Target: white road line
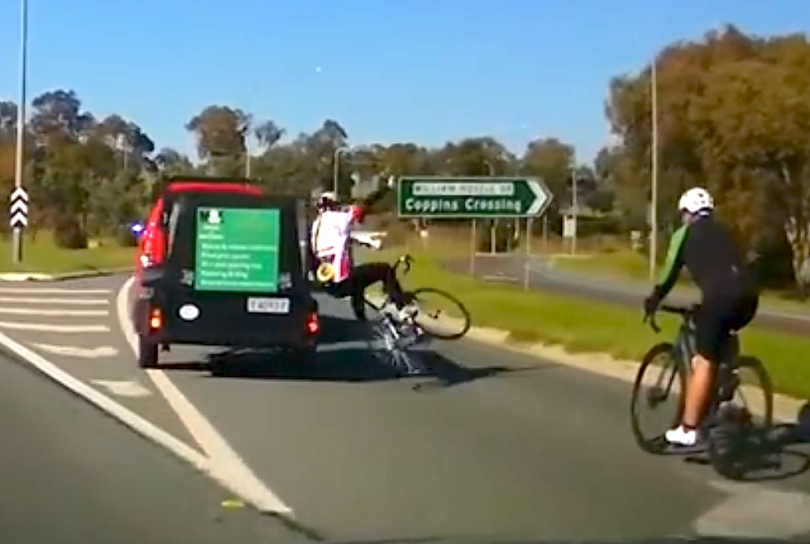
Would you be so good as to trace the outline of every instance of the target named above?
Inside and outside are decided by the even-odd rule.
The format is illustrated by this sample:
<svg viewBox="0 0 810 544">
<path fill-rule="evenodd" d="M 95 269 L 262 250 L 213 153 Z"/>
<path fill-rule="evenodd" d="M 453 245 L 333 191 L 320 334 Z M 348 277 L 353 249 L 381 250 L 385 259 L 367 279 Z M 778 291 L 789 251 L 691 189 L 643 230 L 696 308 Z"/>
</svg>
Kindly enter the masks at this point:
<svg viewBox="0 0 810 544">
<path fill-rule="evenodd" d="M 54 354 L 75 357 L 96 359 L 94 358 L 111 357 L 116 355 L 120 352 L 115 348 L 110 346 L 103 346 L 90 349 L 66 345 L 56 345 L 39 343 L 32 344 L 37 348 Z"/>
<path fill-rule="evenodd" d="M 28 297 L 0 297 L 0 303 L 36 304 L 63 305 L 109 305 L 111 301 L 104 299 L 82 299 L 60 298 L 44 298 L 40 297 L 36 298 Z"/>
<path fill-rule="evenodd" d="M 210 459 L 211 475 L 233 492 L 263 511 L 276 513 L 291 517 L 293 513 L 292 509 L 288 506 L 258 478 L 214 427 L 174 384 L 163 370 L 155 369 L 148 369 L 147 374 L 159 392 L 163 396 Z M 131 276 L 120 289 L 117 296 L 117 312 L 120 326 L 133 351 L 137 356 L 138 338 L 130 317 L 128 295 L 135 280 Z"/>
<path fill-rule="evenodd" d="M 110 294 L 112 290 L 104 289 L 70 289 L 48 288 L 27 288 L 21 287 L 19 288 L 0 288 L 0 293 L 10 293 L 14 294 L 19 293 L 44 294 L 78 294 L 89 295 Z"/>
<path fill-rule="evenodd" d="M 54 325 L 34 323 L 14 322 L 10 322 L 0 321 L 0 328 L 10 329 L 10 330 L 33 331 L 63 333 L 97 333 L 110 332 L 109 327 L 101 325 Z"/>
<path fill-rule="evenodd" d="M 137 398 L 148 397 L 152 395 L 151 392 L 136 381 L 91 380 L 92 383 L 107 389 L 113 394 L 124 397 Z"/>
<path fill-rule="evenodd" d="M 48 309 L 17 308 L 0 306 L 0 314 L 26 315 L 43 316 L 61 316 L 65 317 L 70 316 L 109 316 L 109 310 L 70 310 Z"/>
</svg>

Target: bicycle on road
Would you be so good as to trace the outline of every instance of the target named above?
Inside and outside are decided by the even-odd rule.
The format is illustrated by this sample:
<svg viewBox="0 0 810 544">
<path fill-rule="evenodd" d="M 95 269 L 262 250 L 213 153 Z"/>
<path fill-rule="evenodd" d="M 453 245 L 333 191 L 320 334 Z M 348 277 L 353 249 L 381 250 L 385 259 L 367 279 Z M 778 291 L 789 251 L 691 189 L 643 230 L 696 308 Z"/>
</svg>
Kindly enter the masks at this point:
<svg viewBox="0 0 810 544">
<path fill-rule="evenodd" d="M 430 287 L 421 287 L 405 293 L 406 302 L 417 307 L 413 318 L 402 319 L 384 310 L 393 306 L 388 296 L 372 297 L 366 295 L 365 299 L 366 305 L 374 311 L 372 330 L 371 348 L 377 358 L 390 365 L 400 374 L 409 375 L 417 374 L 424 370 L 412 348 L 433 339 L 446 340 L 457 340 L 466 335 L 471 325 L 469 311 L 456 297 L 442 290 Z M 409 273 L 414 260 L 412 256 L 406 254 L 398 258 L 394 266 L 394 275 L 402 268 L 403 275 Z M 445 309 L 437 309 L 437 302 L 444 303 Z"/>
<path fill-rule="evenodd" d="M 708 436 L 708 451 L 711 464 L 718 473 L 730 479 L 740 479 L 751 466 L 751 462 L 762 450 L 756 436 L 765 436 L 772 427 L 773 395 L 771 382 L 763 365 L 757 358 L 739 355 L 739 338 L 733 332 L 725 350 L 724 362 L 718 366 L 709 408 L 700 429 Z M 631 418 L 634 437 L 641 448 L 650 453 L 667 454 L 667 443 L 662 431 L 650 437 L 644 433 L 639 417 L 641 407 L 652 409 L 667 401 L 674 384 L 684 391 L 691 371 L 691 361 L 695 351 L 695 331 L 694 316 L 698 306 L 682 307 L 663 305 L 658 310 L 678 315 L 681 323 L 674 343 L 662 342 L 651 348 L 644 357 L 637 374 L 632 395 Z M 752 385 L 764 394 L 764 402 L 758 411 L 759 422 L 754 423 L 754 413 L 745 405 L 744 390 L 752 389 Z M 681 394 L 677 400 L 674 415 L 664 421 L 664 431 L 680 423 L 686 398 Z M 644 378 L 655 373 L 654 364 L 660 360 L 664 360 L 650 386 L 643 386 Z M 654 313 L 644 316 L 656 333 L 660 332 Z M 755 384 L 743 379 L 744 370 L 752 370 Z M 741 394 L 743 407 L 734 403 L 735 394 Z"/>
</svg>

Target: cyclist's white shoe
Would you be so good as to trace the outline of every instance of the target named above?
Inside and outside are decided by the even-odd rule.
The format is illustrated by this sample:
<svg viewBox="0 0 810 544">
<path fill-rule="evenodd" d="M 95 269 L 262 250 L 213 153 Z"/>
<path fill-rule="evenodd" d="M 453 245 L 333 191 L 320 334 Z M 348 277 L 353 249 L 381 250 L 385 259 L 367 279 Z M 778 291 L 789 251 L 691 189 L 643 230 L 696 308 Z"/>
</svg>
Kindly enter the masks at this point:
<svg viewBox="0 0 810 544">
<path fill-rule="evenodd" d="M 406 305 L 401 309 L 398 312 L 400 320 L 405 321 L 413 318 L 417 314 L 418 308 L 414 305 L 408 304 L 410 305 Z"/>
<path fill-rule="evenodd" d="M 698 435 L 697 430 L 693 429 L 689 430 L 685 429 L 683 425 L 679 425 L 679 426 L 666 432 L 665 437 L 668 443 L 672 445 L 689 447 L 695 445 L 698 441 Z"/>
</svg>

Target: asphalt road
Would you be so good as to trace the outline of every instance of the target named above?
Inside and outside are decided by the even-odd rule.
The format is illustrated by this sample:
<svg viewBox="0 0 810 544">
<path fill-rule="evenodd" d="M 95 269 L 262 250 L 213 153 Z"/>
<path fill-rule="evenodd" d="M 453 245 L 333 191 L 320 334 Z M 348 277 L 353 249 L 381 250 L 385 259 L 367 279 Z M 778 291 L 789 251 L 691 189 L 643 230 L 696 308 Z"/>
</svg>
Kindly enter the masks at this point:
<svg viewBox="0 0 810 544">
<path fill-rule="evenodd" d="M 640 283 L 613 278 L 607 278 L 551 268 L 546 259 L 535 257 L 529 259 L 530 275 L 529 285 L 531 289 L 553 292 L 637 309 L 641 308 L 643 299 L 649 292 L 649 286 Z M 526 259 L 524 255 L 503 254 L 495 256 L 483 255 L 477 257 L 475 263 L 475 276 L 489 281 L 523 284 Z M 801 313 L 760 307 L 754 323 L 764 328 L 797 335 L 810 335 L 810 313 Z M 455 272 L 469 274 L 470 266 L 469 259 L 447 261 L 446 266 Z M 672 293 L 668 300 L 678 304 L 688 304 L 697 300 L 694 296 Z"/>
<path fill-rule="evenodd" d="M 0 479 L 4 487 L 0 499 L 0 541 L 5 543 L 74 544 L 115 543 L 119 544 L 258 543 L 302 541 L 302 537 L 286 529 L 280 522 L 249 509 L 225 510 L 221 504 L 232 496 L 181 463 L 59 387 L 16 362 L 0 356 L 0 425 L 4 438 L 0 451 Z"/>
<path fill-rule="evenodd" d="M 364 331 L 351 323 L 345 303 L 324 299 L 324 335 L 317 368 L 296 368 L 268 353 L 225 357 L 197 347 L 174 348 L 160 371 L 138 371 L 117 314 L 116 292 L 126 279 L 119 277 L 58 284 L 73 293 L 31 293 L 28 286 L 10 287 L 3 308 L 32 308 L 32 298 L 51 299 L 39 307 L 79 308 L 65 299 L 105 300 L 108 314 L 86 316 L 18 315 L 14 322 L 102 327 L 95 332 L 29 331 L 0 326 L 0 330 L 228 468 L 234 480 L 248 478 L 237 469 L 244 465 L 292 514 L 301 526 L 331 541 L 399 539 L 441 539 L 505 541 L 588 538 L 602 540 L 701 534 L 732 534 L 810 537 L 810 480 L 801 448 L 785 458 L 782 468 L 754 484 L 729 484 L 705 467 L 679 458 L 646 456 L 633 445 L 628 422 L 629 384 L 469 341 L 435 344 L 435 355 L 426 359 L 431 375 L 401 380 L 367 357 Z M 22 373 L 32 383 L 26 387 L 0 375 L 0 386 L 10 390 L 0 405 L 9 435 L 27 437 L 14 445 L 23 464 L 61 489 L 45 509 L 10 505 L 0 517 L 24 510 L 30 518 L 42 520 L 42 512 L 56 512 L 79 530 L 123 530 L 105 541 L 125 542 L 130 526 L 167 535 L 159 542 L 171 542 L 172 535 L 186 535 L 184 542 L 213 542 L 218 530 L 244 531 L 247 537 L 219 538 L 216 542 L 252 542 L 262 537 L 268 542 L 306 538 L 300 533 L 288 533 L 272 518 L 251 516 L 251 511 L 226 512 L 219 505 L 228 494 L 121 426 L 116 425 L 42 379 Z M 23 496 L 28 506 L 38 502 L 31 479 L 21 479 L 22 467 L 10 465 L 5 502 Z M 0 372 L 21 370 L 0 360 Z M 73 503 L 51 504 L 61 496 L 74 498 Z M 93 499 L 84 505 L 75 499 L 85 493 Z M 37 471 L 32 462 L 56 467 Z M 222 375 L 211 376 L 212 359 Z M 140 543 L 150 541 L 132 528 Z M 48 531 L 40 525 L 29 531 Z"/>
</svg>

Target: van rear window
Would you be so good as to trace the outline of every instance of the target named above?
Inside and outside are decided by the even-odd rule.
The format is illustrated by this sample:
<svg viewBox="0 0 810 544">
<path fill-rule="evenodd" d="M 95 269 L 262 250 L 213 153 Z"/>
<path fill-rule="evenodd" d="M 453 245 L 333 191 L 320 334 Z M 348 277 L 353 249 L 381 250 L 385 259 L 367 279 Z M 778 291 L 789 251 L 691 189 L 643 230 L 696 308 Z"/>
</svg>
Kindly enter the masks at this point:
<svg viewBox="0 0 810 544">
<path fill-rule="evenodd" d="M 271 208 L 217 207 L 200 206 L 196 211 L 196 235 L 194 244 L 194 289 L 198 291 L 276 293 L 279 289 L 281 226 L 281 210 Z"/>
</svg>

